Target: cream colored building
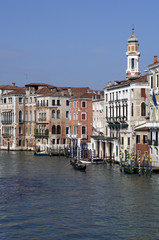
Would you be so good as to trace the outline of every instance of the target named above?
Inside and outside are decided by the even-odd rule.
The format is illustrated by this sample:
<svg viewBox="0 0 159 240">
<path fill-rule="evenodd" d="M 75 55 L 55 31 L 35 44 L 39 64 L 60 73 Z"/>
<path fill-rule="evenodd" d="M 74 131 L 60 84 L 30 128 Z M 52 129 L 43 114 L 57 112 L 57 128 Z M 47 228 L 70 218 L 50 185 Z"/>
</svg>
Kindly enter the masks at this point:
<svg viewBox="0 0 159 240">
<path fill-rule="evenodd" d="M 95 143 L 93 147 L 100 157 L 103 157 L 111 161 L 119 161 L 120 150 L 124 153 L 124 156 L 126 156 L 127 151 L 131 153 L 136 151 L 136 139 L 135 128 L 141 126 L 145 123 L 148 116 L 148 109 L 145 104 L 145 97 L 148 96 L 149 90 L 149 86 L 147 78 L 147 75 L 143 76 L 140 76 L 139 63 L 140 52 L 139 51 L 139 44 L 138 40 L 135 36 L 134 32 L 134 28 L 132 28 L 132 33 L 130 38 L 128 39 L 126 56 L 127 56 L 126 80 L 122 81 L 117 81 L 113 84 L 110 82 L 107 84 L 104 90 L 104 109 L 103 114 L 105 114 L 104 129 L 104 135 L 98 137 L 94 137 Z"/>
<path fill-rule="evenodd" d="M 106 136 L 109 137 L 106 143 L 106 148 L 108 156 L 108 159 L 114 159 L 115 161 L 119 161 L 119 155 L 120 151 L 124 153 L 125 157 L 128 150 L 129 153 L 135 152 L 136 148 L 136 136 L 135 131 L 136 127 L 142 126 L 145 123 L 149 113 L 148 108 L 145 104 L 145 97 L 148 96 L 149 91 L 149 87 L 147 77 L 146 75 L 139 78 L 133 79 L 117 82 L 114 84 L 109 83 L 105 89 L 105 99 L 106 119 L 107 121 L 105 126 L 106 128 Z"/>
<path fill-rule="evenodd" d="M 151 100 L 147 102 L 149 103 L 150 119 L 147 123 L 146 125 L 150 131 L 150 135 L 149 137 L 150 139 L 149 144 L 150 150 L 149 148 L 150 155 L 152 158 L 152 166 L 159 167 L 159 61 L 157 61 L 157 56 L 155 56 L 154 59 L 154 63 L 149 65 L 148 67 L 149 71 L 149 80 L 150 92 L 150 96 Z"/>
</svg>

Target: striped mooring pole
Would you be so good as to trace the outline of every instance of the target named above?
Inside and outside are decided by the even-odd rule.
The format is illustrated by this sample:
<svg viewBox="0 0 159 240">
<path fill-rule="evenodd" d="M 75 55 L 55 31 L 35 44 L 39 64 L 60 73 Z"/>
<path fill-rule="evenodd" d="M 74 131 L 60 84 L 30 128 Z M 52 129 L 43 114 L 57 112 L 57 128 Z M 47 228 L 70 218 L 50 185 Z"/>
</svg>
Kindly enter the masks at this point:
<svg viewBox="0 0 159 240">
<path fill-rule="evenodd" d="M 120 170 L 122 173 L 122 154 L 120 150 Z"/>
<path fill-rule="evenodd" d="M 150 175 L 151 177 L 152 169 L 152 156 L 150 156 Z"/>
<path fill-rule="evenodd" d="M 141 176 L 141 169 L 140 156 L 140 152 L 138 158 L 139 171 L 139 176 Z"/>
</svg>

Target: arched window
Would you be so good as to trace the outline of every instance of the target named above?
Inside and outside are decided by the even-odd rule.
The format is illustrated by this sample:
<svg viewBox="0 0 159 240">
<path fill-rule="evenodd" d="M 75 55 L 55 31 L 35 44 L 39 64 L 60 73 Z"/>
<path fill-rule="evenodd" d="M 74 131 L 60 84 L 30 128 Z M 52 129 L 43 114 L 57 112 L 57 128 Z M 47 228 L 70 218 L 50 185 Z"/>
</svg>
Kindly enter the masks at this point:
<svg viewBox="0 0 159 240">
<path fill-rule="evenodd" d="M 135 59 L 133 57 L 131 60 L 131 68 L 134 69 L 135 67 Z"/>
<path fill-rule="evenodd" d="M 141 116 L 146 116 L 146 108 L 145 103 L 141 103 Z"/>
<path fill-rule="evenodd" d="M 52 127 L 52 134 L 56 134 L 56 126 L 54 124 Z"/>
<path fill-rule="evenodd" d="M 61 134 L 61 129 L 60 125 L 57 125 L 57 134 Z"/>
<path fill-rule="evenodd" d="M 19 111 L 19 122 L 22 122 L 22 111 Z"/>
<path fill-rule="evenodd" d="M 28 111 L 26 111 L 26 121 L 28 121 Z"/>
<path fill-rule="evenodd" d="M 60 110 L 58 110 L 57 113 L 57 119 L 60 119 Z"/>
<path fill-rule="evenodd" d="M 135 115 L 134 114 L 134 107 L 132 102 L 131 111 L 131 116 Z"/>
<path fill-rule="evenodd" d="M 52 118 L 56 119 L 55 118 L 55 110 L 52 110 Z"/>
</svg>

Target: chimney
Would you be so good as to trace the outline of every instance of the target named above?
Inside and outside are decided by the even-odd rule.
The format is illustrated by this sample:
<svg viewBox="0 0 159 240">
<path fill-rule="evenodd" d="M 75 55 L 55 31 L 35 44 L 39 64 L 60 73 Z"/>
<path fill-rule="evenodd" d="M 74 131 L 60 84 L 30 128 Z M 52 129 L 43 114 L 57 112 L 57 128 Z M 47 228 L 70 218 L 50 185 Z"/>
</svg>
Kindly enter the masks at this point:
<svg viewBox="0 0 159 240">
<path fill-rule="evenodd" d="M 12 86 L 15 87 L 15 83 L 12 83 Z"/>
<path fill-rule="evenodd" d="M 154 63 L 157 63 L 157 56 L 154 56 Z"/>
</svg>

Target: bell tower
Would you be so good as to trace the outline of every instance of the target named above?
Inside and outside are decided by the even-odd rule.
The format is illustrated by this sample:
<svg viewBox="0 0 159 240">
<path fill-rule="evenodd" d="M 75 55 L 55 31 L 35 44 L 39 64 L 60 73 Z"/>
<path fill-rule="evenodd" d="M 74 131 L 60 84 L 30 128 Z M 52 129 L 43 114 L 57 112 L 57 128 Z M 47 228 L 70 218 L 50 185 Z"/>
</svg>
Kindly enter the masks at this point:
<svg viewBox="0 0 159 240">
<path fill-rule="evenodd" d="M 126 52 L 127 60 L 127 64 L 126 77 L 127 79 L 136 78 L 140 77 L 139 62 L 140 53 L 138 49 L 139 48 L 139 44 L 138 40 L 135 36 L 134 32 L 134 28 L 133 26 L 131 36 L 128 40 L 127 47 L 128 45 L 128 51 Z"/>
</svg>

